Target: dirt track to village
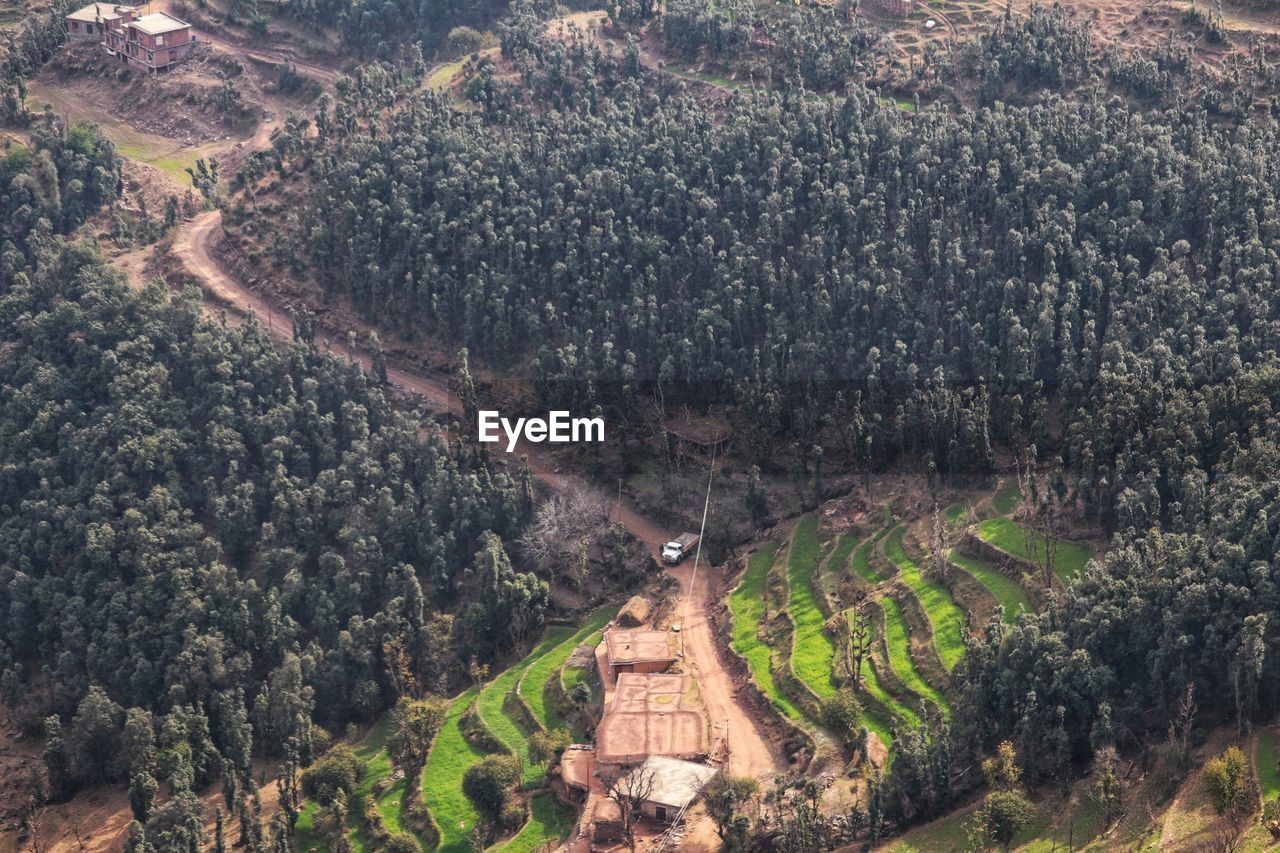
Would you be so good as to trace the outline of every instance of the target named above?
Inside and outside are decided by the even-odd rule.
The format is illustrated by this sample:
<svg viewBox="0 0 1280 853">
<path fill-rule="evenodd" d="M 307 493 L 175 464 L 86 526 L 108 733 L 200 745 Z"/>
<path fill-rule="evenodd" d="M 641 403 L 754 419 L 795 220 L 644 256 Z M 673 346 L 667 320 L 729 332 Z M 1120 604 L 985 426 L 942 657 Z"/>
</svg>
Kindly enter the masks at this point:
<svg viewBox="0 0 1280 853">
<path fill-rule="evenodd" d="M 696 676 L 707 712 L 715 726 L 725 725 L 730 752 L 728 767 L 731 773 L 767 780 L 779 769 L 774 753 L 744 706 L 738 701 L 732 679 L 720 663 L 724 650 L 717 648 L 707 611 L 711 603 L 705 565 L 699 568 L 695 582 L 691 561 L 670 571 L 681 585 L 681 614 L 687 662 Z M 244 284 L 225 268 L 213 251 L 223 238 L 221 211 L 212 209 L 179 226 L 173 245 L 173 253 L 216 304 L 244 318 L 252 313 L 274 338 L 285 343 L 293 339 L 292 323 L 282 308 Z M 388 365 L 388 382 L 418 397 L 432 409 L 461 415 L 462 409 L 457 396 L 450 391 L 447 378 Z M 614 519 L 652 549 L 653 555 L 670 536 L 660 525 L 621 504 L 614 509 Z M 577 475 L 561 472 L 524 442 L 516 450 L 527 457 L 531 473 L 551 489 L 561 491 L 586 483 Z M 263 125 L 236 155 L 242 160 L 270 147 L 270 133 L 280 123 L 278 118 Z M 271 51 L 243 49 L 228 40 L 201 35 L 224 51 L 281 62 L 284 58 Z M 329 350 L 359 362 L 368 370 L 371 363 L 369 353 L 334 341 Z M 328 69 L 318 73 L 313 65 L 290 59 L 298 68 L 322 76 L 329 84 L 338 76 Z"/>
</svg>

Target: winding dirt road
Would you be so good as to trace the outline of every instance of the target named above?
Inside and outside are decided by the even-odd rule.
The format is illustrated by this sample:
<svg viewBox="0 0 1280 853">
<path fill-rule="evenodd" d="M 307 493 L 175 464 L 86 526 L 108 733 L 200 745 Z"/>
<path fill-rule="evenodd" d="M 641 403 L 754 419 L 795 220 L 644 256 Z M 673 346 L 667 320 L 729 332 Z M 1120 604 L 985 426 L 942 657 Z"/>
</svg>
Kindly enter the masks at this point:
<svg viewBox="0 0 1280 853">
<path fill-rule="evenodd" d="M 680 610 L 687 662 L 695 675 L 707 710 L 718 732 L 726 731 L 730 772 L 763 780 L 770 778 L 779 770 L 775 755 L 749 713 L 737 698 L 733 680 L 720 663 L 722 651 L 716 644 L 707 611 L 711 604 L 705 566 L 700 566 L 695 584 L 691 563 L 670 570 L 681 586 Z M 225 268 L 212 250 L 224 239 L 221 210 L 207 211 L 180 226 L 173 243 L 173 253 L 214 302 L 242 318 L 253 314 L 275 339 L 288 343 L 293 337 L 292 322 L 283 308 L 241 282 Z M 457 395 L 450 390 L 447 377 L 387 365 L 388 382 L 420 398 L 429 408 L 461 416 L 462 408 Z M 531 473 L 551 489 L 561 491 L 589 485 L 579 476 L 561 471 L 527 444 L 519 444 L 516 455 L 525 454 Z M 650 548 L 655 557 L 669 534 L 659 525 L 626 506 L 616 506 L 613 518 Z M 265 122 L 238 153 L 242 160 L 270 146 L 270 133 L 279 122 Z M 369 352 L 334 341 L 329 350 L 358 362 L 368 371 L 372 366 Z M 244 49 L 223 39 L 205 37 L 221 49 L 242 55 L 273 56 L 276 62 L 284 59 L 270 51 Z M 338 76 L 329 71 L 319 74 L 313 66 L 290 59 L 297 67 L 332 81 Z"/>
</svg>

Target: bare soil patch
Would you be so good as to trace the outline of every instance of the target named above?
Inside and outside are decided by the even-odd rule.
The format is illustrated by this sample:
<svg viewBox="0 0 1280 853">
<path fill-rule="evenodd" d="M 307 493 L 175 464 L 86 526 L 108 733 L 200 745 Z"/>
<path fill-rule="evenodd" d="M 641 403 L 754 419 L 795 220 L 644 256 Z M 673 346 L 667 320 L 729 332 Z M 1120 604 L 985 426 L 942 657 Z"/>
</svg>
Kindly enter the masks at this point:
<svg viewBox="0 0 1280 853">
<path fill-rule="evenodd" d="M 58 89 L 67 96 L 93 103 L 110 112 L 132 128 L 190 146 L 251 132 L 262 116 L 262 110 L 244 99 L 240 91 L 245 68 L 238 60 L 204 45 L 198 46 L 191 59 L 164 74 L 146 74 L 121 66 L 96 45 L 71 45 L 55 56 L 36 79 L 42 84 Z M 230 96 L 224 80 L 230 84 Z"/>
</svg>

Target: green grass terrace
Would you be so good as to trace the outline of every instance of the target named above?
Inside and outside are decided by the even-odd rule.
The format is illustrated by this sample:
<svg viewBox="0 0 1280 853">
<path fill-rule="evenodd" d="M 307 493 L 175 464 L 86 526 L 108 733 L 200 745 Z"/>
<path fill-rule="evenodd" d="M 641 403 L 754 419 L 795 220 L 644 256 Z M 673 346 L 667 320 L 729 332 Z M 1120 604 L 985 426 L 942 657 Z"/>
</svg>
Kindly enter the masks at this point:
<svg viewBox="0 0 1280 853">
<path fill-rule="evenodd" d="M 966 629 L 964 612 L 953 601 L 947 589 L 941 584 L 924 576 L 920 569 L 907 555 L 903 545 L 903 537 L 907 528 L 900 526 L 890 532 L 884 543 L 886 556 L 897 566 L 902 579 L 913 592 L 925 611 L 933 630 L 935 643 L 944 666 L 949 670 L 954 669 L 964 654 Z"/>
<path fill-rule="evenodd" d="M 1044 565 L 1046 537 L 1038 531 L 1029 529 L 1004 517 L 986 520 L 978 526 L 978 535 L 984 541 L 1009 554 L 1037 565 Z M 1069 585 L 1084 569 L 1093 554 L 1087 546 L 1055 538 L 1057 549 L 1053 562 L 1053 572 L 1064 586 Z"/>
<path fill-rule="evenodd" d="M 729 596 L 729 605 L 733 621 L 732 648 L 746 660 L 756 683 L 779 712 L 792 721 L 804 720 L 804 716 L 780 690 L 771 670 L 772 650 L 759 636 L 765 613 L 765 585 L 767 576 L 777 554 L 778 544 L 769 543 L 751 556 L 739 584 Z"/>
</svg>

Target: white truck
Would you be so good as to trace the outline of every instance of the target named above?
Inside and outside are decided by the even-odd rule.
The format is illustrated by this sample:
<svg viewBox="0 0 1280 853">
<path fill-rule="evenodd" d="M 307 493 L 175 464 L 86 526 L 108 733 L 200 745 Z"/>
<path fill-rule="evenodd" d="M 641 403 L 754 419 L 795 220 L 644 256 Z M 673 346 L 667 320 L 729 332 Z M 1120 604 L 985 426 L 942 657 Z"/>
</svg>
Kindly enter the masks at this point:
<svg viewBox="0 0 1280 853">
<path fill-rule="evenodd" d="M 695 549 L 700 539 L 699 535 L 687 532 L 682 534 L 675 539 L 666 543 L 662 548 L 661 553 L 664 562 L 671 565 L 678 564 Z"/>
</svg>

